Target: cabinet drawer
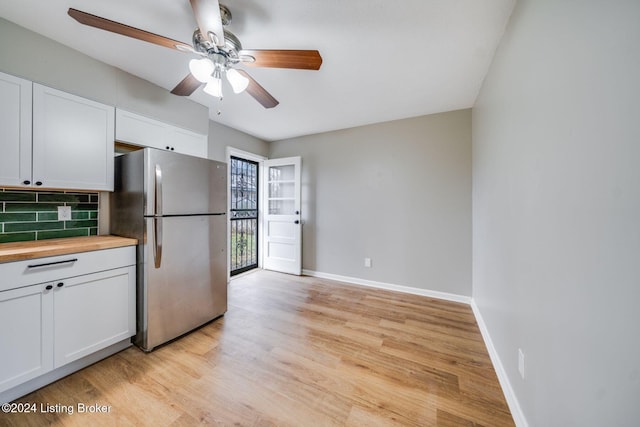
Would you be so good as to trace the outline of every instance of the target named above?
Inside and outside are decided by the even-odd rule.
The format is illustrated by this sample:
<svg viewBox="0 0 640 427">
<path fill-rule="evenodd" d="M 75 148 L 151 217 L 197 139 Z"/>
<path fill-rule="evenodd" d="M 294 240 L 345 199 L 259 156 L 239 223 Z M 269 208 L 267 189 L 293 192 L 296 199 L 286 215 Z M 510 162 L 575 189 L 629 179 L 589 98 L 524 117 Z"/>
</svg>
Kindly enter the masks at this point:
<svg viewBox="0 0 640 427">
<path fill-rule="evenodd" d="M 126 247 L 116 248 L 33 259 L 0 264 L 0 275 L 3 279 L 0 283 L 0 291 L 51 281 L 128 266 L 136 264 L 135 246 Z"/>
</svg>

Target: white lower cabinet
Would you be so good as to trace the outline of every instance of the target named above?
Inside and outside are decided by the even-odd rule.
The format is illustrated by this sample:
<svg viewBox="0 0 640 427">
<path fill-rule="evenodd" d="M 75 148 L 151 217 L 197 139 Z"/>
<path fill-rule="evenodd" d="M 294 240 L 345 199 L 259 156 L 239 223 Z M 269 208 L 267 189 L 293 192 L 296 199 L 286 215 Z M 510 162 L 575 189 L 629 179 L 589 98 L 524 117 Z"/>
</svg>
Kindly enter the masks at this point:
<svg viewBox="0 0 640 427">
<path fill-rule="evenodd" d="M 0 292 L 0 350 L 0 391 L 6 390 L 32 379 L 53 369 L 53 299 L 50 291 L 45 290 L 45 285 L 35 285 L 8 291 Z"/>
<path fill-rule="evenodd" d="M 133 272 L 134 266 L 68 279 L 57 283 L 53 293 L 54 299 L 53 315 L 54 333 L 54 367 L 56 368 L 95 352 L 107 346 L 128 338 L 135 334 L 135 317 L 129 315 L 130 303 L 135 296 L 130 285 L 130 279 L 136 276 Z"/>
<path fill-rule="evenodd" d="M 15 398 L 43 385 L 39 382 L 33 387 L 11 393 L 7 392 L 41 376 L 69 366 L 110 346 L 120 343 L 128 344 L 131 336 L 135 335 L 135 247 L 125 247 L 85 253 L 73 254 L 76 266 L 62 269 L 59 257 L 45 258 L 0 264 L 0 275 L 10 283 L 22 284 L 29 269 L 41 269 L 34 277 L 42 278 L 43 270 L 50 269 L 51 280 L 41 283 L 0 291 L 0 350 L 0 397 L 3 402 Z M 86 271 L 88 263 L 92 264 L 95 273 L 74 276 L 74 271 Z M 126 265 L 113 269 L 113 259 L 127 259 Z M 94 265 L 99 257 L 104 257 L 106 270 L 100 271 L 100 265 Z M 16 271 L 26 272 L 14 277 Z M 58 378 L 52 375 L 50 382 Z"/>
</svg>

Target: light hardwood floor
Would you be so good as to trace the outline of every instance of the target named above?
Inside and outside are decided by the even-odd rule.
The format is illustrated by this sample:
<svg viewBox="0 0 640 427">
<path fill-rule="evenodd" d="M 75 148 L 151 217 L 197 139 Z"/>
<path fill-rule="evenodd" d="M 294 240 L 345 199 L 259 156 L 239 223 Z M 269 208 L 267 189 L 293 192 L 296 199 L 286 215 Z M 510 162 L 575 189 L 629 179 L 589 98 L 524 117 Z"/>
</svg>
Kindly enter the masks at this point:
<svg viewBox="0 0 640 427">
<path fill-rule="evenodd" d="M 513 422 L 470 307 L 462 304 L 338 283 L 309 277 L 299 277 L 258 270 L 232 281 L 229 290 L 229 309 L 225 316 L 149 354 L 130 348 L 18 400 L 37 404 L 37 411 L 57 404 L 72 408 L 74 413 L 0 414 L 0 425 L 19 426 L 59 425 L 64 426 L 185 426 L 205 424 L 231 426 L 512 426 Z M 78 413 L 78 403 L 109 406 L 109 413 Z"/>
</svg>

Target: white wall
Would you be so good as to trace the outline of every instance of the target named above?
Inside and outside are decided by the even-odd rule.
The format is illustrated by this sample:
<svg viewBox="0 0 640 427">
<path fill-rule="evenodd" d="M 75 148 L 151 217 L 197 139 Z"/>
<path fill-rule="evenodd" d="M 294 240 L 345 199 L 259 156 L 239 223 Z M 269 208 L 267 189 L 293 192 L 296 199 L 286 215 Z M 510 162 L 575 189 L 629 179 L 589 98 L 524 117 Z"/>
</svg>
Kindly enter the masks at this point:
<svg viewBox="0 0 640 427">
<path fill-rule="evenodd" d="M 270 143 L 269 158 L 302 155 L 303 268 L 318 272 L 467 296 L 471 296 L 471 115 L 470 109 L 372 125 Z M 372 258 L 372 268 L 364 268 L 364 257 Z"/>
<path fill-rule="evenodd" d="M 640 426 L 640 155 L 640 1 L 519 0 L 473 111 L 473 295 L 527 420 L 530 426 Z M 517 348 L 524 349 L 526 376 L 522 381 L 517 370 Z"/>
</svg>

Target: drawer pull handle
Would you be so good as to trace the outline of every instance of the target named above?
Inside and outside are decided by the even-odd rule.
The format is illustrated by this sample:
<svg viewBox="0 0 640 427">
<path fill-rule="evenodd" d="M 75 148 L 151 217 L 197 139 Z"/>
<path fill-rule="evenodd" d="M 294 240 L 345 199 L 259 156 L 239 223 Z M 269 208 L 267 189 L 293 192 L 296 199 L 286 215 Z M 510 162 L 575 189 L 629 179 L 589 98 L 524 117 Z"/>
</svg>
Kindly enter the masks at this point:
<svg viewBox="0 0 640 427">
<path fill-rule="evenodd" d="M 72 263 L 78 261 L 77 257 L 72 259 L 59 261 L 46 263 L 28 265 L 27 267 L 30 268 L 36 268 L 49 266 L 61 264 Z"/>
</svg>

